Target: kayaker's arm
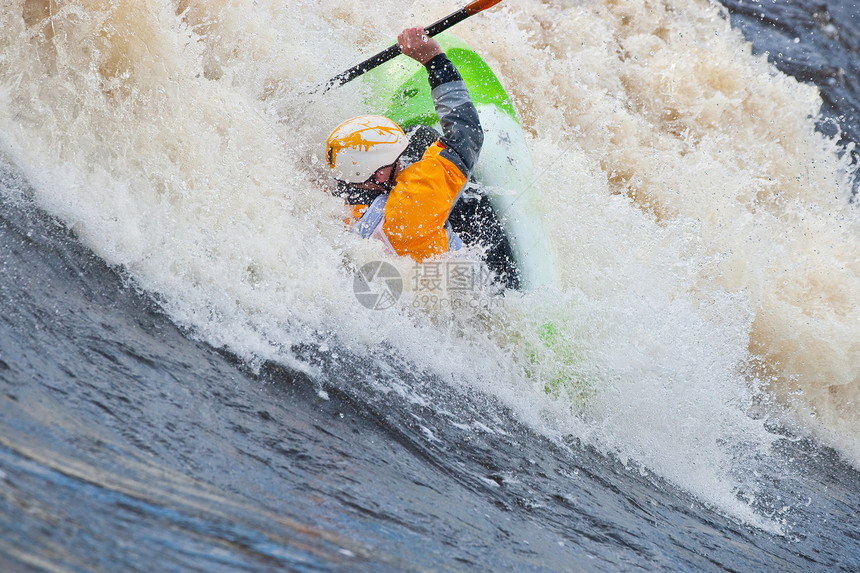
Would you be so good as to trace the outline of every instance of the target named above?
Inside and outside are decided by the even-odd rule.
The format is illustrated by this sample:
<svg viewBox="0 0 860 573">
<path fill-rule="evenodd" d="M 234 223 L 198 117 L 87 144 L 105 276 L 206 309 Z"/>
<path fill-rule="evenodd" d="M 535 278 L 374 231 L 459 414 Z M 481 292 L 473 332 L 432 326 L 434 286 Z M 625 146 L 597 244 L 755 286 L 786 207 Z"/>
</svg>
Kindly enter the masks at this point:
<svg viewBox="0 0 860 573">
<path fill-rule="evenodd" d="M 453 163 L 465 176 L 469 176 L 477 160 L 483 141 L 483 132 L 477 111 L 460 74 L 444 53 L 436 40 L 431 37 L 427 37 L 422 28 L 412 28 L 403 31 L 398 39 L 403 53 L 424 65 L 428 72 L 428 78 L 435 107 L 443 133 L 440 141 L 445 148 L 440 155 Z"/>
<path fill-rule="evenodd" d="M 445 148 L 441 155 L 452 162 L 468 177 L 477 161 L 483 141 L 483 133 L 478 114 L 467 89 L 458 71 L 444 54 L 439 54 L 425 65 L 428 70 L 432 96 L 443 133 L 440 141 Z"/>
</svg>

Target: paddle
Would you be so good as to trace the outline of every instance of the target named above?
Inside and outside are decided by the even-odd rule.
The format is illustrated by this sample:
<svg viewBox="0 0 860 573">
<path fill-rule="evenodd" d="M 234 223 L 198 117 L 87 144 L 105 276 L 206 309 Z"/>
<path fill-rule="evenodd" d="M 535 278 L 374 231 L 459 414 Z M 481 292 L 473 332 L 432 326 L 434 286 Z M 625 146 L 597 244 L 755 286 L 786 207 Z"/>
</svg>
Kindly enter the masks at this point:
<svg viewBox="0 0 860 573">
<path fill-rule="evenodd" d="M 328 80 L 321 90 L 323 94 L 332 88 L 345 84 L 368 71 L 392 59 L 401 53 L 399 45 L 395 44 L 368 59 Z M 495 5 L 502 0 L 475 0 L 468 5 L 425 28 L 428 36 L 434 36 L 471 16 Z"/>
</svg>

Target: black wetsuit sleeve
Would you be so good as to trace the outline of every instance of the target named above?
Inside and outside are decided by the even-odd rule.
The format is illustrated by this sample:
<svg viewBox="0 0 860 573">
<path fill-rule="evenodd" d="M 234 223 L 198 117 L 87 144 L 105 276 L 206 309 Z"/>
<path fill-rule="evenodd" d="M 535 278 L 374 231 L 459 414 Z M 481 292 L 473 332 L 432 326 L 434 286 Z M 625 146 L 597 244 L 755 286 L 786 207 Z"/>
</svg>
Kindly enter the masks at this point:
<svg viewBox="0 0 860 573">
<path fill-rule="evenodd" d="M 483 132 L 478 114 L 470 95 L 460 74 L 445 54 L 439 54 L 425 64 L 435 108 L 439 119 L 443 134 L 440 141 L 446 149 L 440 154 L 455 164 L 465 176 L 469 176 L 478 158 L 483 141 Z"/>
<path fill-rule="evenodd" d="M 456 81 L 462 81 L 462 77 L 457 69 L 444 53 L 436 56 L 427 62 L 425 66 L 428 72 L 428 79 L 432 89 L 437 87 L 445 83 Z"/>
</svg>

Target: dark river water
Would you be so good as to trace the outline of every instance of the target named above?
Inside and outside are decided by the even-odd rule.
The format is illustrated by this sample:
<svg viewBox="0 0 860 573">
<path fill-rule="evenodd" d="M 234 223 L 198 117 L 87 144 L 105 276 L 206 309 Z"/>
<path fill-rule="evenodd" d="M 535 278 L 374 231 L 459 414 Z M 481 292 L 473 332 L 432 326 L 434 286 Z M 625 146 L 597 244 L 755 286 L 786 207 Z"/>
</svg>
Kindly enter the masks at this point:
<svg viewBox="0 0 860 573">
<path fill-rule="evenodd" d="M 314 377 L 270 360 L 250 362 L 201 341 L 170 319 L 159 299 L 85 247 L 72 230 L 33 201 L 31 184 L 15 165 L 0 162 L 0 453 L 0 571 L 62 571 L 855 571 L 860 570 L 860 473 L 833 450 L 774 423 L 773 467 L 755 476 L 755 490 L 737 489 L 754 517 L 733 516 L 640 466 L 601 452 L 576 436 L 552 439 L 534 429 L 496 397 L 458 387 L 417 369 L 396 349 L 382 344 L 361 357 L 345 347 L 332 350 L 312 337 L 292 344 L 291 353 L 318 372 Z M 820 87 L 823 104 L 818 128 L 831 135 L 840 130 L 843 149 L 860 140 L 860 5 L 856 1 L 802 2 L 724 1 L 734 25 L 781 70 Z"/>
</svg>

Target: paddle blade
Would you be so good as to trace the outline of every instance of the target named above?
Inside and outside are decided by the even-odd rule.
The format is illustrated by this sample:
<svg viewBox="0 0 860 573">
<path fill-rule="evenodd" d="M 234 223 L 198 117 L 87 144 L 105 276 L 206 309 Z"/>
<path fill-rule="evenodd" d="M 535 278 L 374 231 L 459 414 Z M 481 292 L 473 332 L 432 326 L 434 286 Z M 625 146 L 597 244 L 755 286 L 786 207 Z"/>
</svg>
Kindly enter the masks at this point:
<svg viewBox="0 0 860 573">
<path fill-rule="evenodd" d="M 470 16 L 489 8 L 501 2 L 501 0 L 476 0 L 464 7 L 465 12 Z"/>
</svg>

